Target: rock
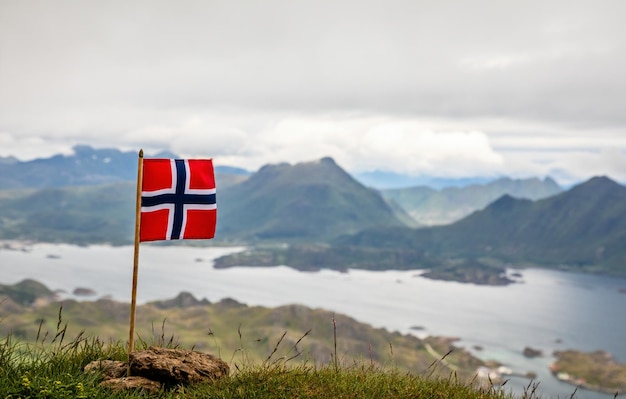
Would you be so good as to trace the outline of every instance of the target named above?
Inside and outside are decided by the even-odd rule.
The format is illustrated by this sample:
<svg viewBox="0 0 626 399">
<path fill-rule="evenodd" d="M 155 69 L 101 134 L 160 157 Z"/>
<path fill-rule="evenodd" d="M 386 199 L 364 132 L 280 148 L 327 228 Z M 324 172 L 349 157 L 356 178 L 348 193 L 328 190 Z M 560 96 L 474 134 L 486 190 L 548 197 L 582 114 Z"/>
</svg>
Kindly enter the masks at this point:
<svg viewBox="0 0 626 399">
<path fill-rule="evenodd" d="M 542 351 L 540 350 L 529 347 L 525 347 L 523 351 L 523 355 L 526 357 L 530 358 L 539 357 L 543 355 Z"/>
<path fill-rule="evenodd" d="M 187 292 L 180 292 L 179 295 L 172 299 L 160 301 L 152 302 L 155 306 L 161 309 L 182 308 L 187 308 L 196 306 L 200 306 L 209 305 L 210 303 L 206 298 L 199 300 L 194 297 L 191 293 Z"/>
<path fill-rule="evenodd" d="M 100 386 L 108 388 L 116 392 L 132 389 L 140 389 L 149 393 L 156 393 L 164 386 L 170 386 L 180 384 L 190 384 L 202 382 L 210 382 L 229 375 L 229 365 L 213 355 L 196 351 L 151 347 L 146 350 L 132 352 L 129 357 L 130 363 L 121 361 L 105 360 L 94 361 L 85 366 L 84 371 L 88 373 L 101 373 L 104 379 Z M 127 376 L 130 365 L 130 376 Z"/>
<path fill-rule="evenodd" d="M 91 373 L 100 372 L 104 379 L 109 379 L 120 378 L 126 376 L 128 372 L 128 362 L 109 360 L 98 360 L 91 362 L 84 367 L 84 371 L 87 373 Z"/>
<path fill-rule="evenodd" d="M 149 379 L 161 382 L 167 385 L 186 384 L 211 381 L 228 376 L 229 372 L 229 367 L 227 363 L 215 356 L 201 352 L 178 349 L 171 349 L 155 347 L 151 347 L 147 350 L 137 351 L 130 354 L 130 363 L 131 375 L 145 377 Z"/>
<path fill-rule="evenodd" d="M 73 290 L 73 294 L 76 296 L 93 296 L 97 294 L 95 290 L 88 288 L 82 287 L 78 287 Z"/>
<path fill-rule="evenodd" d="M 221 309 L 225 309 L 238 308 L 247 307 L 247 305 L 236 300 L 228 297 L 229 298 L 224 298 L 219 301 L 216 305 L 221 311 Z"/>
<path fill-rule="evenodd" d="M 131 389 L 139 389 L 148 393 L 157 393 L 161 390 L 161 385 L 159 382 L 151 380 L 147 378 L 138 376 L 131 376 L 129 377 L 125 377 L 108 379 L 100 383 L 101 388 L 102 387 L 108 388 L 117 393 Z"/>
</svg>

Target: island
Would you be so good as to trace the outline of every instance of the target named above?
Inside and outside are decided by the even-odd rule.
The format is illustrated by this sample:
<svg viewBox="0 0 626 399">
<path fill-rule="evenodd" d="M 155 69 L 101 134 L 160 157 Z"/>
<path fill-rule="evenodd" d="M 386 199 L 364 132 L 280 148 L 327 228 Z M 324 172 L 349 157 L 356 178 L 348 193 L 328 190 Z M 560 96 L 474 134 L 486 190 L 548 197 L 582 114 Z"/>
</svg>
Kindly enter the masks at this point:
<svg viewBox="0 0 626 399">
<path fill-rule="evenodd" d="M 454 265 L 444 266 L 431 269 L 420 275 L 422 277 L 439 280 L 451 281 L 481 285 L 503 286 L 514 283 L 515 281 L 507 277 L 505 267 L 488 265 L 475 259 L 468 259 Z"/>
<path fill-rule="evenodd" d="M 504 266 L 491 264 L 485 261 L 477 259 L 458 259 L 450 260 L 432 259 L 421 255 L 416 251 L 403 251 L 379 249 L 358 249 L 347 247 L 337 247 L 318 245 L 293 244 L 282 247 L 274 247 L 252 248 L 241 252 L 225 255 L 214 260 L 214 268 L 219 269 L 237 266 L 258 267 L 268 267 L 286 265 L 299 271 L 314 272 L 323 269 L 327 269 L 346 272 L 350 269 L 377 270 L 427 270 L 423 273 L 416 274 L 417 277 L 482 285 L 503 286 L 517 282 L 507 276 L 507 270 Z M 517 277 L 521 277 L 520 273 L 516 271 Z"/>
<path fill-rule="evenodd" d="M 605 351 L 597 351 L 588 353 L 571 350 L 564 351 L 554 351 L 555 361 L 550 368 L 552 372 L 558 379 L 568 383 L 588 389 L 613 394 L 626 391 L 626 364 L 618 363 L 611 354 Z"/>
</svg>

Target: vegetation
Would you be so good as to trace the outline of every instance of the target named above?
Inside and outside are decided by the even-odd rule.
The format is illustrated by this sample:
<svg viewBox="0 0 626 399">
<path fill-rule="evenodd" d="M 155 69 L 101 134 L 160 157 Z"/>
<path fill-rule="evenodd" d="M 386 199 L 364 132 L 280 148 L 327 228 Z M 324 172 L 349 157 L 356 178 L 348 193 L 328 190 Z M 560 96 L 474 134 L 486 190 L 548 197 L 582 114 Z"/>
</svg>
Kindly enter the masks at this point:
<svg viewBox="0 0 626 399">
<path fill-rule="evenodd" d="M 287 265 L 298 270 L 307 271 L 314 271 L 323 268 L 344 271 L 351 269 L 378 270 L 407 270 L 431 267 L 438 267 L 442 262 L 437 259 L 430 259 L 420 252 L 409 248 L 389 248 L 337 246 L 307 244 L 292 244 L 280 246 L 261 246 L 221 257 L 215 260 L 215 268 L 223 268 L 242 265 L 251 266 L 268 266 Z"/>
<path fill-rule="evenodd" d="M 218 194 L 219 212 L 219 225 L 215 236 L 222 236 L 254 243 L 261 241 L 274 241 L 325 242 L 338 235 L 352 233 L 377 226 L 398 226 L 403 225 L 377 191 L 364 187 L 343 170 L 330 158 L 324 158 L 319 161 L 291 165 L 287 164 L 269 165 L 265 166 L 245 181 Z"/>
<path fill-rule="evenodd" d="M 387 270 L 391 269 L 400 270 L 429 269 L 420 276 L 432 279 L 470 283 L 482 285 L 507 285 L 514 281 L 506 277 L 506 268 L 499 262 L 489 259 L 484 260 L 470 259 L 443 259 L 430 257 L 416 249 L 359 247 L 316 245 L 292 244 L 291 245 L 258 247 L 220 257 L 215 260 L 215 268 L 225 268 L 244 265 L 252 267 L 268 267 L 280 265 L 287 265 L 297 270 L 306 271 L 317 271 L 322 267 L 333 270 L 344 271 L 351 269 L 376 270 Z"/>
<path fill-rule="evenodd" d="M 555 181 L 550 178 L 542 180 L 537 178 L 521 179 L 501 178 L 482 185 L 475 184 L 464 187 L 448 187 L 438 190 L 425 186 L 383 190 L 382 193 L 385 199 L 393 201 L 403 208 L 413 218 L 419 223 L 425 225 L 436 225 L 447 224 L 457 221 L 475 211 L 482 209 L 505 194 L 518 198 L 524 198 L 535 200 L 546 198 L 560 193 L 562 190 Z"/>
<path fill-rule="evenodd" d="M 560 194 L 536 201 L 504 195 L 486 207 L 450 225 L 418 228 L 412 228 L 401 222 L 407 218 L 397 206 L 386 203 L 380 193 L 363 186 L 327 157 L 315 162 L 268 165 L 249 177 L 242 173 L 224 181 L 224 191 L 218 189 L 218 223 L 216 237 L 210 245 L 247 245 L 256 247 L 255 251 L 220 259 L 220 266 L 287 264 L 302 270 L 359 268 L 375 270 L 392 269 L 429 269 L 452 278 L 451 266 L 465 276 L 458 265 L 470 264 L 473 259 L 489 258 L 504 266 L 526 265 L 625 276 L 626 252 L 626 188 L 605 177 L 597 177 Z M 44 173 L 67 183 L 84 185 L 41 189 L 21 188 L 0 191 L 0 239 L 10 239 L 81 244 L 104 243 L 116 245 L 132 244 L 133 235 L 135 181 L 128 181 L 128 162 L 136 160 L 136 154 L 102 151 L 79 147 L 73 157 L 59 157 L 27 163 L 9 162 L 2 167 L 10 168 L 3 177 L 13 182 L 4 187 L 15 187 L 15 176 L 23 176 L 19 181 L 25 184 L 37 166 L 48 166 L 57 174 Z M 530 180 L 524 183 L 503 179 L 479 190 L 477 186 L 463 190 L 442 190 L 458 199 L 458 195 L 468 200 L 507 191 L 532 197 L 546 195 L 553 189 L 551 181 Z M 411 201 L 407 191 L 385 192 L 396 202 Z M 59 182 L 46 178 L 39 182 L 34 176 L 33 185 L 38 187 Z M 67 176 L 58 171 L 68 168 Z M 520 185 L 529 185 L 526 191 Z"/>
<path fill-rule="evenodd" d="M 35 303 L 38 298 L 50 298 L 54 296 L 54 292 L 53 292 L 43 284 L 31 279 L 27 279 L 12 285 L 6 285 L 0 284 L 0 298 L 4 297 L 19 305 L 25 306 L 29 306 Z"/>
<path fill-rule="evenodd" d="M 23 195 L 5 198 L 0 197 L 0 239 L 29 240 L 48 242 L 71 243 L 81 245 L 93 243 L 104 243 L 119 245 L 132 243 L 134 224 L 128 221 L 134 220 L 135 183 L 116 183 L 107 185 L 55 188 L 50 188 L 27 192 Z"/>
<path fill-rule="evenodd" d="M 602 351 L 587 353 L 571 350 L 566 351 L 556 351 L 555 355 L 557 359 L 551 368 L 554 374 L 560 379 L 567 382 L 590 389 L 600 390 L 612 394 L 618 391 L 622 392 L 626 391 L 626 364 L 617 363 L 609 353 Z"/>
<path fill-rule="evenodd" d="M 454 378 L 438 378 L 409 374 L 395 370 L 385 370 L 365 365 L 354 365 L 338 368 L 331 365 L 318 366 L 304 365 L 289 367 L 283 362 L 258 365 L 239 365 L 231 376 L 215 383 L 172 387 L 157 396 L 164 398 L 336 398 L 456 398 L 497 399 L 510 397 L 497 388 L 476 388 L 469 382 L 461 382 Z M 75 338 L 71 343 L 46 346 L 38 345 L 30 346 L 13 342 L 9 336 L 1 345 L 0 370 L 0 396 L 7 398 L 27 397 L 32 398 L 99 398 L 146 397 L 144 393 L 132 391 L 117 394 L 99 386 L 100 375 L 83 373 L 82 368 L 91 361 L 106 358 L 124 360 L 126 354 L 120 344 L 104 344 L 97 339 Z"/>
<path fill-rule="evenodd" d="M 308 361 L 293 364 L 289 363 L 302 354 L 297 352 L 289 358 L 277 357 L 284 339 L 279 338 L 266 353 L 265 360 L 259 363 L 250 362 L 246 350 L 242 347 L 231 360 L 231 376 L 214 383 L 172 387 L 163 391 L 158 397 L 167 398 L 388 398 L 431 398 L 504 399 L 512 397 L 491 384 L 481 387 L 475 385 L 476 379 L 465 380 L 446 370 L 443 377 L 435 372 L 444 364 L 436 360 L 421 373 L 402 371 L 391 362 L 386 365 L 380 366 L 366 360 L 345 363 L 335 356 L 331 362 L 321 364 Z M 83 332 L 71 336 L 59 310 L 56 327 L 51 334 L 43 333 L 43 321 L 39 324 L 35 342 L 29 343 L 15 339 L 12 334 L 8 334 L 0 342 L 0 396 L 7 398 L 98 398 L 146 397 L 139 390 L 116 393 L 99 386 L 102 376 L 83 372 L 83 367 L 92 361 L 104 359 L 127 360 L 126 346 L 119 341 L 106 342 L 96 337 L 90 337 Z M 141 340 L 139 350 L 151 345 L 178 346 L 171 340 L 166 340 L 162 334 L 158 339 L 151 341 Z M 533 390 L 529 390 L 522 398 L 535 398 Z M 293 347 L 307 339 L 306 334 Z"/>
<path fill-rule="evenodd" d="M 280 337 L 281 345 L 278 352 L 273 355 L 279 358 L 290 358 L 297 354 L 298 362 L 329 363 L 335 360 L 345 363 L 364 361 L 376 366 L 391 365 L 406 371 L 423 372 L 438 358 L 431 353 L 445 354 L 451 352 L 446 359 L 459 376 L 469 379 L 483 363 L 468 352 L 453 346 L 453 342 L 445 338 L 431 337 L 424 339 L 372 327 L 343 315 L 297 305 L 284 306 L 276 308 L 250 307 L 232 300 L 224 300 L 214 304 L 188 299 L 184 301 L 168 300 L 139 306 L 137 310 L 137 335 L 144 341 L 162 341 L 217 353 L 223 357 L 245 357 L 246 363 L 262 363 Z M 105 341 L 117 341 L 128 335 L 129 305 L 108 300 L 99 300 L 94 302 L 65 301 L 61 304 L 52 302 L 45 306 L 17 308 L 14 303 L 0 324 L 0 332 L 26 342 L 47 341 L 58 326 L 61 310 L 64 318 L 72 321 L 64 330 L 68 336 L 83 334 L 96 336 Z M 7 313 L 8 300 L 4 300 L 2 313 Z M 444 367 L 440 370 L 446 376 L 451 369 Z M 336 347 L 333 341 L 337 337 Z"/>
<path fill-rule="evenodd" d="M 437 259 L 456 258 L 474 259 L 488 257 L 515 264 L 531 263 L 537 266 L 625 276 L 626 248 L 623 244 L 626 239 L 626 188 L 605 177 L 596 177 L 559 195 L 534 202 L 505 195 L 485 208 L 451 225 L 417 229 L 400 228 L 374 229 L 338 238 L 333 245 L 395 249 L 410 248 L 421 252 L 423 256 Z"/>
<path fill-rule="evenodd" d="M 465 282 L 480 285 L 490 285 L 494 286 L 507 285 L 514 282 L 506 276 L 506 269 L 502 267 L 487 264 L 474 259 L 468 259 L 456 264 L 427 271 L 421 275 L 424 277 L 439 280 Z"/>
</svg>

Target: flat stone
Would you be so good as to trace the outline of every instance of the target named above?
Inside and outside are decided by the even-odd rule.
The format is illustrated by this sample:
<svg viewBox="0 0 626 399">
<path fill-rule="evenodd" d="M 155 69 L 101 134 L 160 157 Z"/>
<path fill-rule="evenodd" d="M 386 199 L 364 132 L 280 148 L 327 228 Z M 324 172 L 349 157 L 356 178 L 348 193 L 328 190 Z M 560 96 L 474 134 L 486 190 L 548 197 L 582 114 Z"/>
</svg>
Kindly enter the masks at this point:
<svg viewBox="0 0 626 399">
<path fill-rule="evenodd" d="M 132 376 L 126 377 L 108 379 L 100 383 L 100 386 L 106 388 L 110 389 L 114 392 L 118 393 L 127 390 L 135 390 L 139 389 L 149 393 L 157 393 L 161 390 L 161 385 L 159 382 L 148 379 L 144 377 L 136 376 Z"/>
<path fill-rule="evenodd" d="M 173 349 L 154 347 L 145 350 L 133 352 L 129 355 L 131 375 L 140 376 L 169 385 L 182 384 L 190 384 L 202 382 L 211 382 L 229 375 L 229 365 L 216 356 L 202 352 L 179 349 Z"/>
</svg>

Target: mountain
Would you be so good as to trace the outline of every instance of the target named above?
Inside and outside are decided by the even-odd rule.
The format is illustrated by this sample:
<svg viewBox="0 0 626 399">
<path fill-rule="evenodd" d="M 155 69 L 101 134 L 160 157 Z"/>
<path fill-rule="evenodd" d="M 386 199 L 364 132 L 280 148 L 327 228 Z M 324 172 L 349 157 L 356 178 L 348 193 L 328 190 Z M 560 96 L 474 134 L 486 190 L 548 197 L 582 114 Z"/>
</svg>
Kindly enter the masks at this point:
<svg viewBox="0 0 626 399">
<path fill-rule="evenodd" d="M 265 166 L 245 181 L 226 190 L 218 196 L 219 211 L 217 236 L 235 237 L 242 240 L 302 240 L 325 241 L 338 235 L 354 233 L 365 228 L 381 226 L 398 226 L 402 225 L 377 191 L 367 188 L 358 182 L 342 169 L 330 158 L 324 158 L 317 161 L 291 165 L 285 163 Z"/>
<path fill-rule="evenodd" d="M 119 181 L 136 179 L 137 171 L 137 152 L 124 152 L 114 149 L 103 149 L 97 150 L 87 146 L 80 145 L 73 147 L 74 155 L 56 155 L 52 157 L 23 162 L 0 163 L 0 188 L 22 188 L 27 187 L 32 188 L 55 187 L 74 185 L 94 185 Z"/>
<path fill-rule="evenodd" d="M 60 155 L 23 162 L 11 157 L 0 158 L 0 189 L 29 188 L 46 188 L 72 186 L 95 185 L 126 181 L 136 181 L 137 175 L 137 152 L 131 151 L 124 152 L 114 148 L 102 149 L 97 149 L 84 145 L 73 146 L 73 155 Z M 215 165 L 216 180 L 222 184 L 229 185 L 243 181 L 250 173 L 243 169 L 227 166 Z M 178 158 L 175 154 L 168 152 L 161 152 L 149 157 L 166 158 Z"/>
<path fill-rule="evenodd" d="M 549 267 L 562 267 L 584 271 L 609 273 L 626 275 L 626 188 L 606 177 L 595 177 L 558 195 L 536 201 L 514 198 L 509 195 L 504 195 L 481 211 L 477 211 L 452 225 L 415 229 L 402 228 L 370 230 L 336 239 L 335 244 L 360 247 L 399 248 L 409 248 L 420 251 L 424 256 L 446 258 L 493 258 L 506 262 L 523 263 L 527 262 Z"/>
<path fill-rule="evenodd" d="M 394 202 L 404 209 L 417 222 L 422 225 L 436 225 L 447 224 L 461 219 L 476 210 L 482 209 L 503 195 L 507 194 L 517 198 L 525 198 L 535 200 L 545 198 L 559 193 L 563 190 L 554 180 L 548 177 L 542 180 L 537 178 L 519 179 L 502 178 L 485 184 L 474 184 L 463 187 L 449 187 L 438 190 L 425 186 L 421 186 L 399 189 L 382 190 L 382 195 L 386 200 Z"/>
<path fill-rule="evenodd" d="M 45 300 L 51 300 L 55 298 L 55 293 L 40 282 L 31 279 L 27 279 L 12 285 L 0 284 L 0 302 L 10 301 L 13 308 L 17 306 L 32 306 L 38 299 Z M 5 311 L 8 304 L 0 303 Z"/>
<path fill-rule="evenodd" d="M 330 158 L 294 165 L 283 164 L 266 166 L 250 177 L 243 174 L 229 174 L 242 180 L 220 185 L 218 189 L 218 223 L 216 241 L 245 241 L 288 240 L 325 241 L 341 234 L 350 234 L 369 227 L 403 225 L 377 191 L 366 188 L 351 177 Z M 125 244 L 132 243 L 134 224 L 135 181 L 125 181 L 112 184 L 26 189 L 0 190 L 0 238 L 83 244 L 96 243 Z M 224 175 L 217 174 L 218 184 Z"/>
<path fill-rule="evenodd" d="M 136 182 L 122 182 L 107 185 L 10 190 L 0 190 L 0 211 L 0 239 L 16 239 L 49 242 L 67 242 L 76 244 L 107 243 L 115 245 L 133 243 Z"/>
</svg>

